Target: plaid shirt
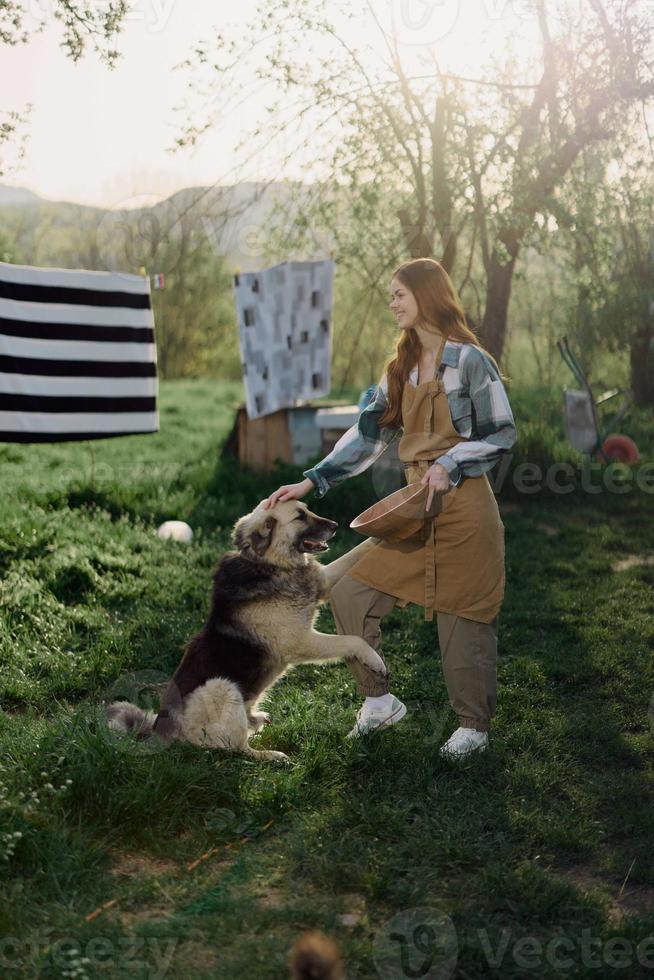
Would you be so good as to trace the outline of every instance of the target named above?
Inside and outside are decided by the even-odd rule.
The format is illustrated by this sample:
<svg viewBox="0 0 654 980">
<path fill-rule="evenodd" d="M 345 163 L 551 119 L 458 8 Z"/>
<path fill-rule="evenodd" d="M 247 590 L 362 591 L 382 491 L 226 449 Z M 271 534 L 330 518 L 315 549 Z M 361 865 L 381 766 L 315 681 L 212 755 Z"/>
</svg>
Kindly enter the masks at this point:
<svg viewBox="0 0 654 980">
<path fill-rule="evenodd" d="M 473 344 L 446 341 L 438 374 L 443 381 L 453 425 L 463 440 L 435 460 L 445 467 L 450 477 L 450 486 L 458 486 L 463 477 L 476 477 L 491 469 L 499 459 L 516 441 L 516 427 L 504 386 L 493 364 L 485 354 Z M 338 441 L 331 452 L 314 467 L 302 473 L 315 484 L 318 497 L 324 496 L 331 487 L 366 470 L 402 431 L 402 427 L 379 426 L 379 421 L 387 406 L 387 379 L 384 375 L 371 401 L 360 414 L 358 420 Z M 409 374 L 409 382 L 418 385 L 418 366 Z"/>
</svg>

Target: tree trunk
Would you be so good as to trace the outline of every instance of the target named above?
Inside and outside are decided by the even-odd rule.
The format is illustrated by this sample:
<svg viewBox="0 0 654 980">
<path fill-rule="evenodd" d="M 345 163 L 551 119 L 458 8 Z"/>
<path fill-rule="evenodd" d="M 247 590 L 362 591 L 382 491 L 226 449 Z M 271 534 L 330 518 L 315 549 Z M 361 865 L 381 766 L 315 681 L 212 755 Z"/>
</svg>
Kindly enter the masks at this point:
<svg viewBox="0 0 654 980">
<path fill-rule="evenodd" d="M 479 340 L 500 365 L 506 336 L 509 303 L 514 269 L 517 253 L 502 265 L 498 254 L 495 249 L 491 256 L 488 269 L 485 310 L 480 330 Z"/>
<path fill-rule="evenodd" d="M 640 407 L 654 407 L 654 326 L 650 321 L 642 324 L 632 340 L 630 350 L 630 362 L 631 386 L 634 396 L 635 404 Z"/>
<path fill-rule="evenodd" d="M 433 257 L 433 251 L 432 244 L 429 240 L 425 231 L 425 208 L 419 208 L 420 214 L 417 222 L 412 221 L 408 211 L 405 209 L 398 210 L 397 214 L 400 222 L 407 251 L 412 259 L 427 257 Z"/>
</svg>

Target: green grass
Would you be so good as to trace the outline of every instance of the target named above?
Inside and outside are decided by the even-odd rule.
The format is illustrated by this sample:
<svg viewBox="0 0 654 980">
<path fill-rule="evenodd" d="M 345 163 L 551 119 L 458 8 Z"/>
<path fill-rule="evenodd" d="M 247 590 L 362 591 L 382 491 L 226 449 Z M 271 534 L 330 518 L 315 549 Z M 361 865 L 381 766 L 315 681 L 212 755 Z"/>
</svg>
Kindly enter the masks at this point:
<svg viewBox="0 0 654 980">
<path fill-rule="evenodd" d="M 359 700 L 346 665 L 304 666 L 280 681 L 269 700 L 274 722 L 257 741 L 289 753 L 294 763 L 286 769 L 178 744 L 154 753 L 105 732 L 96 707 L 120 678 L 170 677 L 185 639 L 204 622 L 212 568 L 228 546 L 232 523 L 281 483 L 298 480 L 298 467 L 283 466 L 262 477 L 219 457 L 241 388 L 205 380 L 161 385 L 162 433 L 85 445 L 1 446 L 3 518 L 0 534 L 0 654 L 2 669 L 0 724 L 0 974 L 15 977 L 284 978 L 288 949 L 305 928 L 321 928 L 341 943 L 350 978 L 375 978 L 376 936 L 407 930 L 392 917 L 418 909 L 418 925 L 445 914 L 456 943 L 448 976 L 464 978 L 646 976 L 651 952 L 644 943 L 654 926 L 651 844 L 654 827 L 654 782 L 650 701 L 654 692 L 653 565 L 612 570 L 618 557 L 654 555 L 653 497 L 633 485 L 629 493 L 517 494 L 508 479 L 500 495 L 507 547 L 507 589 L 500 619 L 499 699 L 489 752 L 456 765 L 439 760 L 438 747 L 456 726 L 443 684 L 435 628 L 416 606 L 394 611 L 383 621 L 384 648 L 396 692 L 411 708 L 402 724 L 364 742 L 344 739 Z M 518 389 L 511 394 L 518 424 L 533 440 L 516 458 L 574 459 L 562 439 L 558 396 Z M 356 543 L 346 525 L 371 500 L 370 471 L 307 503 L 341 524 L 331 559 Z M 191 547 L 158 540 L 155 527 L 168 517 L 187 520 L 196 532 Z M 622 429 L 638 438 L 644 465 L 652 459 L 652 419 L 636 412 Z M 329 606 L 322 607 L 317 628 L 335 631 Z"/>
</svg>

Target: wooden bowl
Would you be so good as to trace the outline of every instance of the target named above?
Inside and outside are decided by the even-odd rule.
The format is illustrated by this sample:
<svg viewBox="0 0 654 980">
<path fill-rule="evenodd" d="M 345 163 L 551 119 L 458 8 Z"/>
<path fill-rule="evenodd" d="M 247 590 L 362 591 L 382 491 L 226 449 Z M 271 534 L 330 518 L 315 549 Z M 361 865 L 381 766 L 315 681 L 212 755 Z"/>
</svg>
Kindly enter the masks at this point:
<svg viewBox="0 0 654 980">
<path fill-rule="evenodd" d="M 423 528 L 425 519 L 432 514 L 439 494 L 435 494 L 430 511 L 425 510 L 428 487 L 420 483 L 411 483 L 376 503 L 356 517 L 349 525 L 352 529 L 365 536 L 378 537 L 389 542 L 396 542 L 409 538 Z"/>
</svg>

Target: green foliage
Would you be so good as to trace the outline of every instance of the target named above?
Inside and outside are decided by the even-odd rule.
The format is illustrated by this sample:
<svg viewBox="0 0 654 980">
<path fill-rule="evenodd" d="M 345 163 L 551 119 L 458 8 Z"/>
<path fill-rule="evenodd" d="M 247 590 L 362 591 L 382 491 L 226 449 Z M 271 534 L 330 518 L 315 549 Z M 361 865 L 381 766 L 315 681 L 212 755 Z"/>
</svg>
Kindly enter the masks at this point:
<svg viewBox="0 0 654 980">
<path fill-rule="evenodd" d="M 233 275 L 222 258 L 218 256 L 202 228 L 194 227 L 166 279 L 166 289 L 155 290 L 153 303 L 157 328 L 158 355 L 163 377 L 174 378 L 218 376 L 225 380 L 240 381 L 242 372 L 233 296 Z M 151 260 L 148 267 L 153 273 L 158 267 L 156 254 Z"/>
<path fill-rule="evenodd" d="M 67 55 L 74 63 L 80 59 L 90 42 L 107 66 L 112 67 L 118 57 L 118 52 L 111 47 L 120 31 L 129 8 L 128 0 L 101 0 L 92 5 L 75 0 L 55 0 L 52 12 L 63 28 L 63 38 L 62 45 Z M 32 35 L 42 31 L 46 23 L 45 19 L 35 20 L 33 10 L 26 10 L 25 5 L 15 0 L 3 0 L 0 4 L 0 43 L 11 46 L 28 43 Z"/>
<path fill-rule="evenodd" d="M 5 241 L 10 251 L 11 261 L 34 265 L 110 270 L 137 274 L 144 266 L 149 277 L 162 272 L 165 276 L 165 289 L 152 289 L 159 371 L 164 378 L 219 377 L 225 381 L 239 382 L 243 378 L 233 294 L 233 271 L 226 259 L 217 253 L 207 233 L 202 216 L 187 214 L 172 199 L 151 207 L 109 210 L 47 204 L 23 209 L 6 209 L 6 229 L 0 238 L 0 257 Z"/>
<path fill-rule="evenodd" d="M 170 677 L 185 641 L 205 619 L 212 567 L 229 546 L 233 522 L 282 482 L 296 481 L 298 468 L 280 463 L 273 474 L 258 475 L 219 455 L 241 391 L 237 385 L 182 381 L 162 383 L 162 432 L 84 445 L 0 446 L 4 495 L 0 542 L 0 862 L 0 933 L 3 953 L 16 952 L 11 975 L 55 977 L 70 967 L 81 977 L 134 975 L 124 944 L 137 942 L 145 972 L 154 977 L 159 956 L 170 954 L 166 977 L 285 978 L 288 949 L 305 928 L 321 928 L 339 940 L 351 977 L 374 976 L 374 937 L 397 913 L 426 906 L 447 913 L 455 927 L 460 975 L 522 980 L 519 940 L 568 938 L 581 973 L 579 937 L 585 929 L 600 943 L 618 934 L 637 944 L 652 931 L 651 909 L 637 898 L 654 884 L 650 858 L 654 802 L 649 711 L 654 687 L 651 570 L 646 563 L 614 572 L 611 559 L 627 554 L 645 558 L 654 551 L 649 499 L 644 494 L 522 498 L 506 512 L 507 590 L 500 623 L 499 698 L 489 752 L 458 766 L 441 761 L 437 749 L 455 725 L 440 667 L 435 624 L 423 622 L 421 608 L 396 609 L 383 621 L 384 649 L 396 691 L 410 706 L 406 719 L 385 734 L 355 743 L 344 738 L 359 700 L 346 665 L 305 665 L 281 680 L 268 700 L 273 722 L 256 740 L 292 755 L 289 769 L 178 744 L 150 754 L 105 730 L 99 706 L 118 678 L 149 670 Z M 547 437 L 547 425 L 557 423 L 557 400 L 538 390 L 518 388 L 511 394 L 525 442 L 522 452 L 557 460 L 563 450 Z M 356 543 L 346 525 L 370 501 L 370 475 L 365 473 L 307 504 L 341 524 L 330 558 Z M 165 518 L 187 519 L 196 533 L 191 546 L 159 541 L 155 527 Z M 321 607 L 316 628 L 335 631 L 329 605 Z M 561 973 L 544 956 L 535 975 L 553 978 Z M 489 963 L 488 950 L 500 948 L 509 941 L 498 966 Z M 615 899 L 628 873 L 632 899 Z M 616 901 L 626 915 L 616 932 L 612 909 Z M 98 942 L 108 956 L 96 961 Z"/>
</svg>

